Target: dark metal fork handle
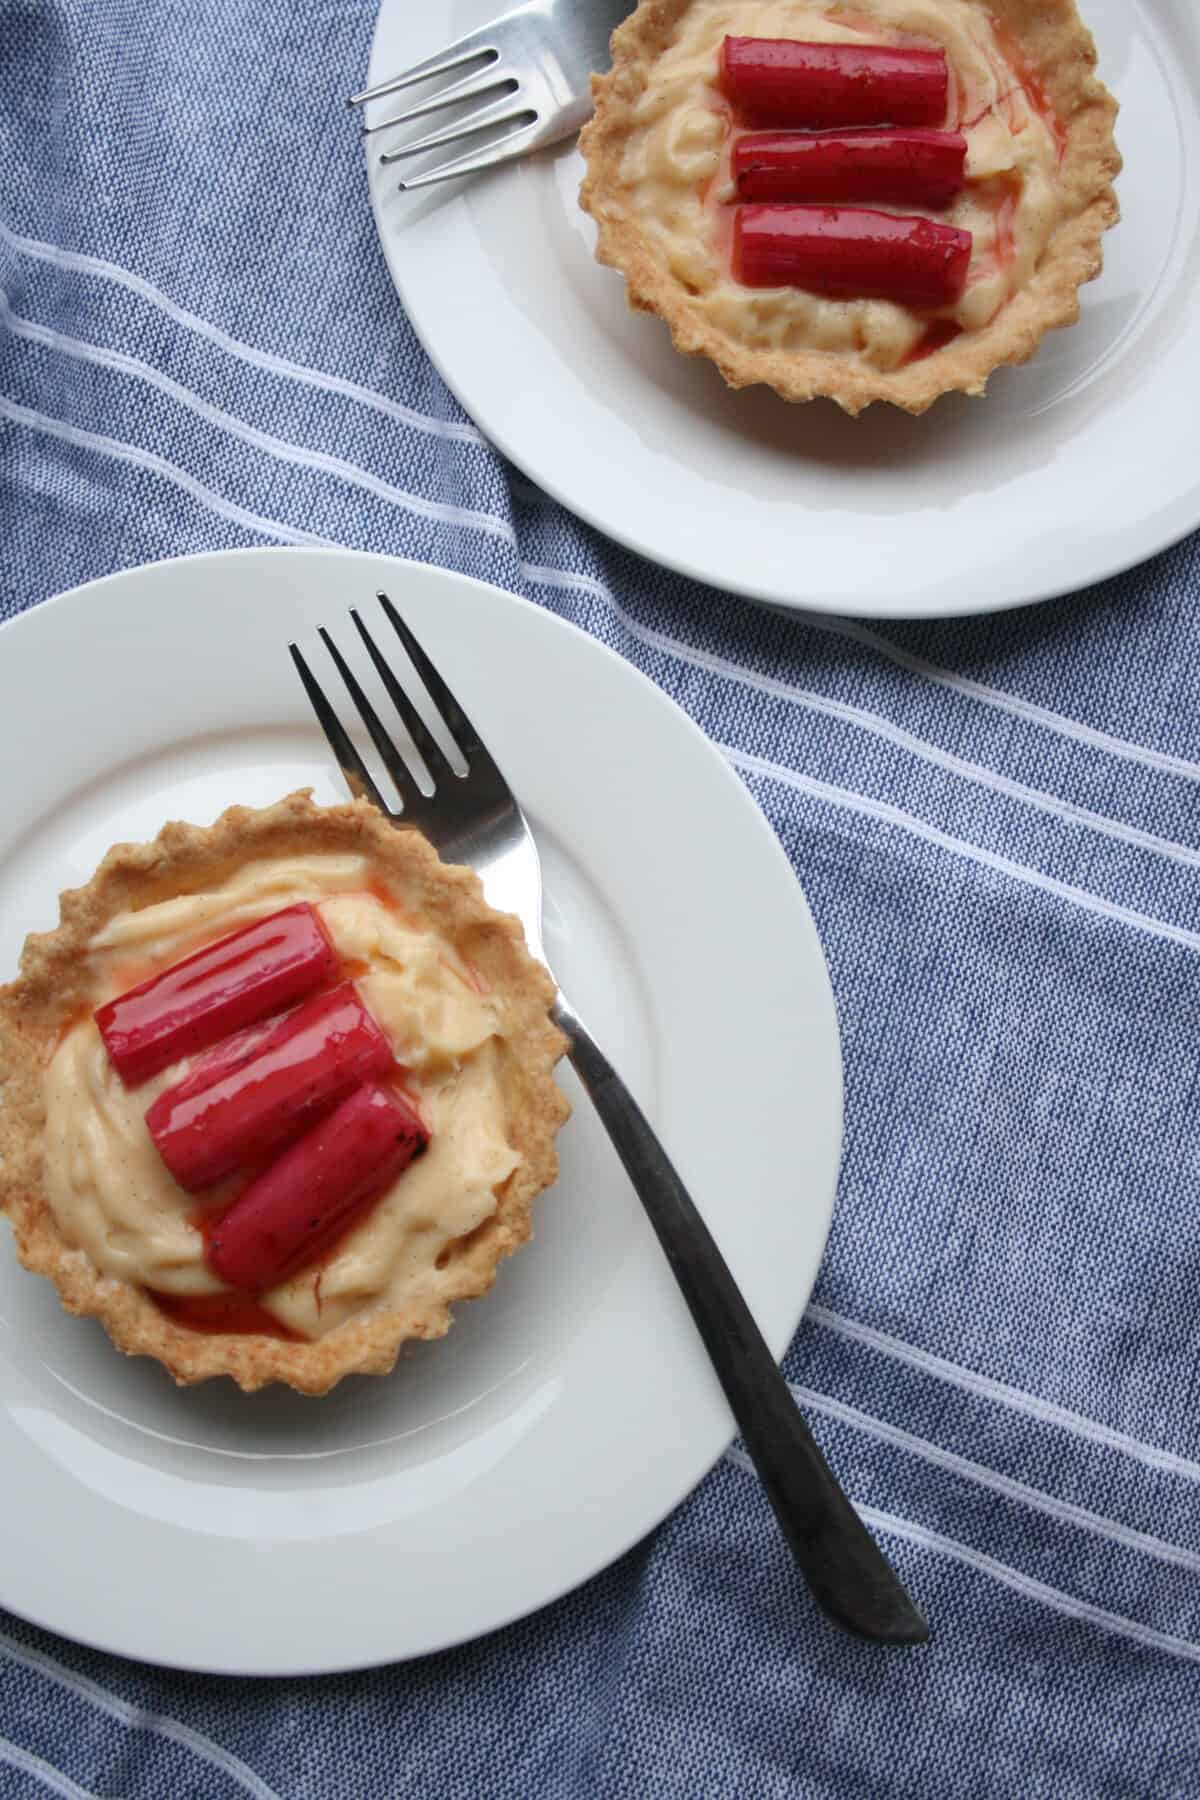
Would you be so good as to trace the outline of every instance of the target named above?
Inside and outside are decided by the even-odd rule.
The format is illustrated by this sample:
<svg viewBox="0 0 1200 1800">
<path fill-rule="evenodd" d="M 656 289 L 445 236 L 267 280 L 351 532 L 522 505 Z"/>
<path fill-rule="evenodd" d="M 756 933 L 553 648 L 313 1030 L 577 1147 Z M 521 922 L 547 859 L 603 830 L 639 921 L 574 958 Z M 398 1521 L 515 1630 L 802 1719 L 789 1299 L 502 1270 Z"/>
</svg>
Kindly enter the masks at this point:
<svg viewBox="0 0 1200 1800">
<path fill-rule="evenodd" d="M 837 1483 L 794 1400 L 716 1244 L 638 1104 L 568 1003 L 560 997 L 554 1015 L 569 1041 L 569 1057 L 602 1120 L 659 1238 L 780 1524 L 818 1605 L 837 1623 L 864 1638 L 910 1645 L 926 1641 L 929 1629 Z"/>
</svg>

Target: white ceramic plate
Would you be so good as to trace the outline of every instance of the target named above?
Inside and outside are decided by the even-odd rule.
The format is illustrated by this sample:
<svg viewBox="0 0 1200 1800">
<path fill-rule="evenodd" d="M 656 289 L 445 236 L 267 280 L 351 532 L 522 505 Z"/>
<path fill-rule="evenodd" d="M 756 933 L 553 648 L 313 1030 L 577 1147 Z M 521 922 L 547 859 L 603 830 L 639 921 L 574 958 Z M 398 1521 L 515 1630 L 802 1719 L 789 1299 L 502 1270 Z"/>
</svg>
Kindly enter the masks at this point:
<svg viewBox="0 0 1200 1800">
<path fill-rule="evenodd" d="M 1125 221 L 1107 238 L 1105 274 L 1084 291 L 1082 323 L 1050 337 L 1030 366 L 997 374 L 985 403 L 952 396 L 919 421 L 878 405 L 856 422 L 824 403 L 793 409 L 764 390 L 731 394 L 712 366 L 676 355 L 660 322 L 627 311 L 621 278 L 592 263 L 594 232 L 575 201 L 583 163 L 572 145 L 468 182 L 403 196 L 374 154 L 388 141 L 374 138 L 369 156 L 375 217 L 394 280 L 413 323 L 444 378 L 487 435 L 538 484 L 613 538 L 696 579 L 775 604 L 875 616 L 937 616 L 1002 609 L 1081 587 L 1144 559 L 1200 524 L 1200 335 L 1192 328 L 1200 258 L 1200 13 L 1193 0 L 1080 0 L 1098 41 L 1101 72 L 1123 104 L 1118 137 L 1127 162 L 1119 187 Z M 504 9 L 502 0 L 382 0 L 370 64 L 371 80 L 381 79 Z"/>
<path fill-rule="evenodd" d="M 154 566 L 94 583 L 0 629 L 0 704 L 8 763 L 0 841 L 0 979 L 12 972 L 26 931 L 55 922 L 59 889 L 85 880 L 112 841 L 150 837 L 171 816 L 207 823 L 228 803 L 265 804 L 304 784 L 328 801 L 345 798 L 285 652 L 290 637 L 312 644 L 315 665 L 337 681 L 312 633 L 323 620 L 350 646 L 346 608 L 386 586 L 438 661 L 529 807 L 545 860 L 548 950 L 566 988 L 650 1112 L 727 1255 L 775 1352 L 782 1355 L 812 1286 L 830 1219 L 841 1131 L 840 1059 L 833 1006 L 818 939 L 784 852 L 736 777 L 673 703 L 614 655 L 542 611 L 463 577 L 385 559 L 319 552 L 249 551 Z M 321 1672 L 413 1656 L 482 1633 L 553 1599 L 622 1553 L 682 1499 L 730 1440 L 730 1418 L 659 1250 L 595 1118 L 567 1070 L 563 1080 L 578 1110 L 561 1137 L 562 1179 L 537 1205 L 535 1241 L 505 1268 L 491 1297 L 463 1307 L 447 1340 L 406 1353 L 390 1379 L 352 1379 L 318 1402 L 275 1390 L 248 1398 L 226 1381 L 178 1392 L 156 1364 L 120 1358 L 96 1323 L 68 1317 L 48 1284 L 23 1272 L 0 1241 L 0 1456 L 5 1488 L 0 1604 L 51 1629 L 128 1656 L 217 1672 Z"/>
</svg>

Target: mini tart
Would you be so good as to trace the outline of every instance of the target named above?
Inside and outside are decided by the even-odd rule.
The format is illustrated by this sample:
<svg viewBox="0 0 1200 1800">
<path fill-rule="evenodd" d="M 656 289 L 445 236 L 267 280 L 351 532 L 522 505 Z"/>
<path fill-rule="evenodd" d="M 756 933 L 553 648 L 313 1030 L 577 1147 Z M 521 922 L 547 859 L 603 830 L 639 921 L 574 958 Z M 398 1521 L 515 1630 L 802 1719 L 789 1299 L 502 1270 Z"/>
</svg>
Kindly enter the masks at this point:
<svg viewBox="0 0 1200 1800">
<path fill-rule="evenodd" d="M 96 1316 L 123 1353 L 156 1357 L 181 1385 L 227 1374 L 248 1392 L 278 1380 L 305 1394 L 322 1395 L 349 1373 L 389 1373 L 405 1340 L 442 1337 L 451 1325 L 451 1303 L 487 1293 L 501 1261 L 531 1236 L 531 1202 L 558 1175 L 554 1136 L 570 1111 L 551 1073 L 566 1044 L 549 1015 L 555 992 L 548 973 L 526 950 L 520 921 L 489 909 L 473 871 L 445 864 L 417 832 L 395 830 L 366 802 L 321 809 L 302 791 L 263 811 L 231 808 L 209 829 L 169 823 L 153 843 L 112 848 L 87 886 L 62 894 L 58 929 L 27 938 L 17 981 L 0 990 L 0 1206 L 9 1218 L 23 1266 L 53 1281 L 68 1312 Z M 417 1272 L 406 1285 L 384 1281 L 381 1290 L 314 1338 L 196 1329 L 170 1318 L 144 1285 L 103 1271 L 62 1226 L 49 1199 L 55 1148 L 47 1125 L 54 1062 L 77 1033 L 93 1033 L 99 969 L 112 957 L 112 934 L 137 933 L 138 916 L 167 902 L 202 904 L 262 869 L 301 872 L 291 885 L 255 899 L 226 925 L 218 906 L 199 941 L 212 941 L 240 923 L 311 895 L 312 871 L 321 871 L 316 889 L 345 910 L 359 894 L 352 871 L 362 867 L 401 920 L 439 948 L 434 961 L 451 969 L 455 993 L 468 982 L 487 1018 L 470 1033 L 481 1042 L 463 1055 L 486 1054 L 489 1103 L 503 1123 L 505 1176 L 483 1194 L 483 1217 L 464 1233 L 439 1228 L 436 1217 L 406 1222 L 405 1252 Z M 309 1307 L 304 1270 L 277 1291 L 283 1310 Z M 213 1292 L 214 1276 L 184 1268 L 176 1274 L 185 1291 Z M 372 1223 L 374 1213 L 354 1228 L 323 1268 L 324 1279 Z M 438 1075 L 450 1094 L 459 1065 L 451 1054 Z M 170 964 L 178 955 L 148 955 L 144 973 Z M 100 1096 L 124 1105 L 115 1076 Z M 374 977 L 397 981 L 383 957 Z M 88 1066 L 97 1069 L 104 1050 L 96 1033 L 95 1054 Z M 172 1216 L 172 1233 L 193 1229 Z M 180 1213 L 193 1203 L 177 1188 Z M 109 1220 L 106 1239 L 122 1235 Z M 119 992 L 113 976 L 99 987 Z"/>
<path fill-rule="evenodd" d="M 852 416 L 879 400 L 919 415 L 946 391 L 982 394 L 994 369 L 1027 361 L 1047 332 L 1079 318 L 1078 288 L 1101 272 L 1101 236 L 1120 216 L 1112 183 L 1122 164 L 1113 136 L 1117 104 L 1095 76 L 1095 44 L 1070 0 L 878 0 L 643 0 L 613 35 L 611 73 L 593 79 L 595 115 L 580 137 L 588 169 L 579 200 L 599 225 L 597 259 L 624 273 L 631 308 L 659 314 L 681 353 L 710 357 L 732 388 L 765 383 L 790 402 L 829 396 Z M 729 147 L 737 124 L 717 86 L 719 48 L 725 35 L 870 44 L 902 43 L 945 48 L 952 73 L 949 129 L 962 129 L 968 140 L 968 196 L 935 218 L 970 230 L 984 206 L 995 221 L 994 236 L 978 235 L 958 334 L 947 344 L 932 326 L 957 323 L 955 309 L 928 316 L 879 300 L 834 301 L 792 289 L 749 289 L 734 280 L 719 220 L 730 212 Z M 996 306 L 989 258 L 1012 227 L 1019 285 Z M 999 217 L 1010 184 L 1018 212 Z"/>
</svg>

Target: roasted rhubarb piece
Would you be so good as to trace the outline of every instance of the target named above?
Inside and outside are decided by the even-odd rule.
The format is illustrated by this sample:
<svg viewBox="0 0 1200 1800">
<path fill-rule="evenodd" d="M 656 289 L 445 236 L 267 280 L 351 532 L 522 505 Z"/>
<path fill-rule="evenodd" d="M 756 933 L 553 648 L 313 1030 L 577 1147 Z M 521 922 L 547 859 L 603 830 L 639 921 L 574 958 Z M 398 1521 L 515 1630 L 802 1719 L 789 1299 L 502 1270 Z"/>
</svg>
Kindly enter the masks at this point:
<svg viewBox="0 0 1200 1800">
<path fill-rule="evenodd" d="M 335 977 L 337 956 L 312 905 L 298 904 L 258 921 L 206 947 L 102 1006 L 94 1015 L 109 1056 L 124 1085 L 137 1086 L 176 1061 L 207 1048 L 228 1035 L 298 1001 Z"/>
<path fill-rule="evenodd" d="M 725 92 L 747 123 L 816 128 L 863 125 L 940 126 L 947 120 L 949 83 L 947 58 L 943 50 L 801 42 L 791 40 L 725 36 L 721 53 L 721 79 Z"/>
<path fill-rule="evenodd" d="M 942 132 L 921 128 L 870 127 L 853 130 L 811 132 L 747 133 L 734 143 L 732 166 L 737 198 L 742 201 L 775 202 L 885 203 L 944 208 L 960 193 L 965 184 L 967 140 L 960 132 Z"/>
<path fill-rule="evenodd" d="M 186 1100 L 207 1090 L 252 1062 L 261 1050 L 274 1040 L 282 1024 L 299 1009 L 293 1009 L 292 1014 L 278 1014 L 231 1035 L 191 1061 L 187 1074 L 172 1084 L 168 1091 L 173 1105 L 177 1106 Z"/>
<path fill-rule="evenodd" d="M 420 1118 L 398 1093 L 372 1082 L 358 1087 L 336 1109 L 289 1148 L 243 1192 L 208 1235 L 207 1260 L 212 1271 L 229 1286 L 254 1295 L 276 1285 L 321 1256 L 367 1206 L 393 1182 L 425 1147 L 429 1137 Z"/>
<path fill-rule="evenodd" d="M 866 209 L 810 206 L 746 205 L 738 209 L 735 227 L 734 266 L 735 276 L 749 287 L 795 286 L 832 298 L 881 298 L 918 309 L 956 304 L 964 291 L 972 249 L 971 233 L 915 217 L 902 217 Z"/>
<path fill-rule="evenodd" d="M 161 1093 L 145 1114 L 150 1136 L 175 1180 L 190 1194 L 203 1190 L 240 1168 L 269 1156 L 306 1130 L 362 1082 L 383 1075 L 394 1062 L 390 1045 L 350 983 L 311 999 L 276 1021 L 247 1056 L 217 1054 L 210 1060 L 208 1081 L 202 1068 Z"/>
</svg>

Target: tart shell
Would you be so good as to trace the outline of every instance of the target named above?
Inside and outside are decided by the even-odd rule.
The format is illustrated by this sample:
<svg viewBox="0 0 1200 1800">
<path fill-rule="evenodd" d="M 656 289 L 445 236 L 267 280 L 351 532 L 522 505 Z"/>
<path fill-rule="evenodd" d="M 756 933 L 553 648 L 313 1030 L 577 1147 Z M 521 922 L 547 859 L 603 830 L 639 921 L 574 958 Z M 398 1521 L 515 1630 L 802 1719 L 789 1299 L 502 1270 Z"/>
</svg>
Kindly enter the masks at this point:
<svg viewBox="0 0 1200 1800">
<path fill-rule="evenodd" d="M 7 1213 L 23 1267 L 52 1280 L 67 1311 L 98 1318 L 119 1350 L 160 1360 L 180 1385 L 228 1374 L 246 1392 L 280 1381 L 307 1395 L 323 1395 L 347 1374 L 388 1374 L 404 1341 L 442 1337 L 451 1325 L 450 1304 L 487 1293 L 501 1261 L 531 1236 L 531 1201 L 558 1176 L 554 1136 L 571 1110 L 552 1077 L 567 1042 L 548 1016 L 556 993 L 549 973 L 527 952 L 520 920 L 489 909 L 474 871 L 444 863 L 416 831 L 395 829 L 365 800 L 323 809 L 304 790 L 265 810 L 231 808 L 210 829 L 169 822 L 151 844 L 114 846 L 86 887 L 62 893 L 58 929 L 27 937 L 17 980 L 0 990 L 0 1209 Z M 496 1191 L 497 1210 L 468 1237 L 455 1243 L 437 1302 L 397 1311 L 373 1310 L 312 1342 L 191 1330 L 167 1318 L 143 1289 L 101 1273 L 59 1230 L 44 1189 L 42 1072 L 62 1032 L 90 1006 L 86 949 L 112 916 L 218 884 L 251 859 L 319 852 L 364 854 L 377 874 L 402 884 L 407 902 L 481 975 L 500 1007 L 502 1034 L 512 1053 L 498 1059 L 508 1138 L 522 1160 Z"/>
<path fill-rule="evenodd" d="M 1113 136 L 1118 104 L 1096 76 L 1096 47 L 1072 0 L 990 0 L 988 11 L 1018 41 L 1026 64 L 1042 83 L 1066 137 L 1058 181 L 1062 217 L 1031 279 L 984 329 L 968 332 L 933 354 L 889 373 L 853 364 L 838 352 L 749 348 L 710 323 L 682 283 L 655 258 L 624 195 L 620 168 L 638 103 L 657 58 L 668 48 L 692 0 L 644 0 L 612 36 L 612 70 L 591 80 L 596 111 L 579 140 L 588 167 L 579 202 L 598 222 L 597 260 L 624 273 L 631 309 L 655 313 L 667 323 L 678 352 L 710 358 L 733 389 L 764 383 L 792 403 L 828 396 L 853 416 L 878 400 L 921 415 L 945 392 L 983 395 L 989 376 L 999 367 L 1027 362 L 1048 332 L 1079 320 L 1078 288 L 1102 271 L 1102 236 L 1120 217 L 1113 182 L 1123 164 Z"/>
</svg>

